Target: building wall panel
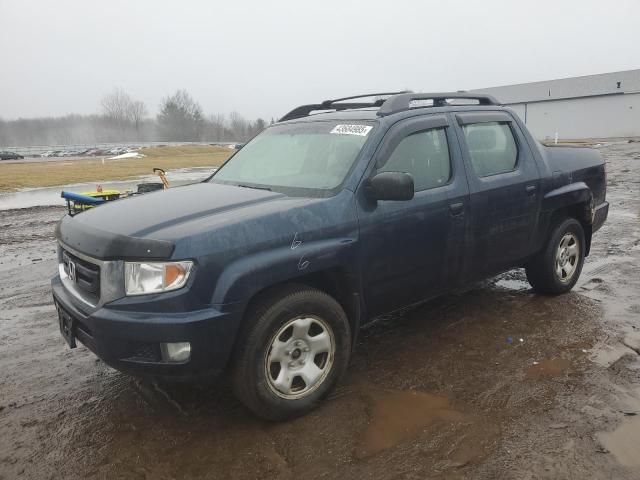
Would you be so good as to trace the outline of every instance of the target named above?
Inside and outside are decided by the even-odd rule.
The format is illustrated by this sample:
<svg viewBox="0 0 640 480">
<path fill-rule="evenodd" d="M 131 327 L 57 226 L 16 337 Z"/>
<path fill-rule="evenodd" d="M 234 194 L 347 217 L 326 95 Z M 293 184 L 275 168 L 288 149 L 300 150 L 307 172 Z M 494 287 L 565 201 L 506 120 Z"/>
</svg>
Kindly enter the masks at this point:
<svg viewBox="0 0 640 480">
<path fill-rule="evenodd" d="M 542 140 L 553 138 L 557 132 L 560 139 L 608 138 L 615 137 L 629 137 L 640 136 L 640 93 L 635 94 L 603 96 L 530 103 L 526 104 L 526 124 L 535 137 Z M 525 120 L 525 103 L 510 106 Z"/>
<path fill-rule="evenodd" d="M 592 75 L 586 76 L 536 82 L 472 90 L 477 93 L 487 93 L 493 95 L 501 102 L 507 104 L 540 101 L 548 101 L 562 99 L 611 94 L 632 93 L 640 93 L 640 69 Z"/>
</svg>

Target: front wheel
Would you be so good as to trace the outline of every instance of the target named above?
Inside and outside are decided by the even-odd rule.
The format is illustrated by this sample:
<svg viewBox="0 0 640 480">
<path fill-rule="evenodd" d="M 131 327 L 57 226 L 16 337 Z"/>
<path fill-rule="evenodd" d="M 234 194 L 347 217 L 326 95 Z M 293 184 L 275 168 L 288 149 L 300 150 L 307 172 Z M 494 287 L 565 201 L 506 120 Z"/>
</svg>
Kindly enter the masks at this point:
<svg viewBox="0 0 640 480">
<path fill-rule="evenodd" d="M 565 293 L 571 290 L 576 283 L 583 267 L 585 251 L 585 239 L 583 227 L 576 219 L 568 218 L 555 225 L 544 248 L 532 259 L 526 267 L 526 273 L 528 281 L 536 292 L 554 295 Z"/>
<path fill-rule="evenodd" d="M 262 298 L 248 313 L 246 326 L 241 335 L 235 359 L 233 384 L 236 396 L 251 410 L 262 418 L 278 421 L 296 417 L 311 411 L 327 395 L 343 374 L 348 364 L 351 346 L 350 326 L 344 310 L 333 298 L 321 291 L 304 286 L 288 286 L 273 291 Z"/>
</svg>

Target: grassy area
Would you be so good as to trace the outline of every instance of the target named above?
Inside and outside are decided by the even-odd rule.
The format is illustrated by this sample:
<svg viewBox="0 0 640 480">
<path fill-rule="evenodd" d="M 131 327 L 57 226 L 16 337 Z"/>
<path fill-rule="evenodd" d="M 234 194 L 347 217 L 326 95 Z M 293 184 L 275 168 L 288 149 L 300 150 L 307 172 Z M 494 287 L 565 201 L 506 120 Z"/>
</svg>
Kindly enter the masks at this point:
<svg viewBox="0 0 640 480">
<path fill-rule="evenodd" d="M 197 146 L 163 147 L 146 148 L 139 151 L 147 157 L 139 159 L 105 160 L 100 159 L 74 160 L 62 159 L 58 161 L 49 162 L 0 164 L 0 192 L 8 192 L 23 188 L 53 186 L 86 182 L 97 182 L 111 180 L 123 180 L 138 176 L 152 173 L 152 168 L 157 167 L 166 170 L 193 167 L 219 166 L 228 158 L 232 150 L 220 147 L 198 145 Z"/>
</svg>

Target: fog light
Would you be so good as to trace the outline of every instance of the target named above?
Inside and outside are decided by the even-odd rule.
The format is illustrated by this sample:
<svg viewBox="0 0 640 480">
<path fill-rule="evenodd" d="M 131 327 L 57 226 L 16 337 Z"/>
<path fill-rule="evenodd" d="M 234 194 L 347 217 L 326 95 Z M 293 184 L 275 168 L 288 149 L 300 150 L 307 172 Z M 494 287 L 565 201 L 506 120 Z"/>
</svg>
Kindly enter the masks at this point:
<svg viewBox="0 0 640 480">
<path fill-rule="evenodd" d="M 161 347 L 162 357 L 165 362 L 174 363 L 183 363 L 189 360 L 191 351 L 191 347 L 189 342 L 178 342 L 174 343 L 161 343 L 160 345 Z"/>
</svg>

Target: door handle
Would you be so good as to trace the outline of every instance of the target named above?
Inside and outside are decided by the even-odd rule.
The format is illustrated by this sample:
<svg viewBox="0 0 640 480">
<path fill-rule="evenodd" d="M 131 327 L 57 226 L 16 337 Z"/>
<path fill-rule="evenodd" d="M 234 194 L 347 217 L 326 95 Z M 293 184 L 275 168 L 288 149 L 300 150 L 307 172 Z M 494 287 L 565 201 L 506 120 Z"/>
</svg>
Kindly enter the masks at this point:
<svg viewBox="0 0 640 480">
<path fill-rule="evenodd" d="M 450 211 L 452 216 L 457 216 L 461 215 L 464 211 L 464 203 L 462 202 L 458 202 L 456 203 L 450 204 Z"/>
<path fill-rule="evenodd" d="M 530 185 L 526 186 L 526 193 L 531 196 L 535 194 L 537 189 L 538 188 L 534 185 Z"/>
</svg>

